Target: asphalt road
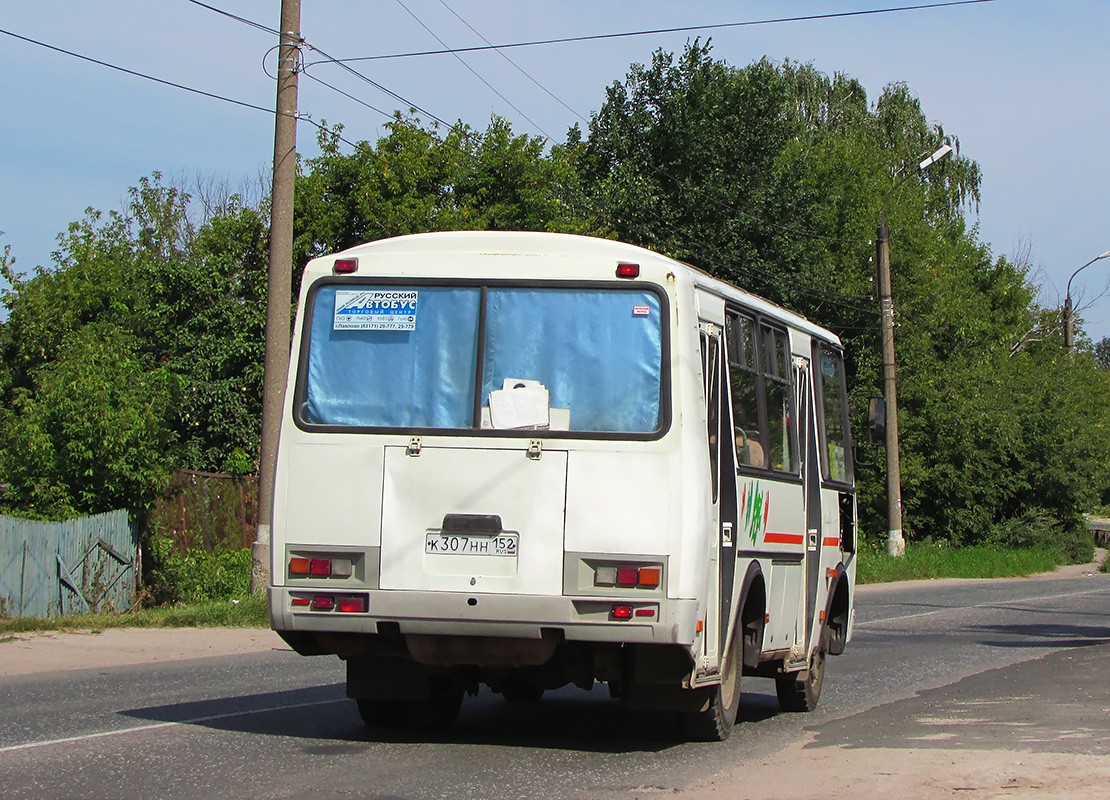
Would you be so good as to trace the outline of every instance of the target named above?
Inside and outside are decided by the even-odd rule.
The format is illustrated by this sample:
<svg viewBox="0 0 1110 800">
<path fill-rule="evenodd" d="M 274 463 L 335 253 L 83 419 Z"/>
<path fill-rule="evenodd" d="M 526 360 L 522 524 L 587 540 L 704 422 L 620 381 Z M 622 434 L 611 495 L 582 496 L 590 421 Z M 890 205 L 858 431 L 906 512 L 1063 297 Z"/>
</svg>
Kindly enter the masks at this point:
<svg viewBox="0 0 1110 800">
<path fill-rule="evenodd" d="M 668 718 L 627 712 L 608 698 L 604 687 L 549 693 L 538 706 L 513 705 L 487 693 L 467 699 L 456 727 L 444 735 L 382 734 L 365 728 L 344 693 L 342 664 L 335 658 L 304 658 L 282 651 L 146 665 L 0 677 L 0 798 L 371 798 L 375 800 L 441 798 L 635 798 L 679 791 L 808 738 L 814 747 L 963 748 L 1110 755 L 1110 574 L 1083 578 L 916 584 L 865 588 L 858 594 L 856 636 L 845 655 L 829 660 L 820 707 L 810 714 L 779 714 L 772 681 L 745 678 L 741 725 L 724 745 L 675 742 Z"/>
</svg>

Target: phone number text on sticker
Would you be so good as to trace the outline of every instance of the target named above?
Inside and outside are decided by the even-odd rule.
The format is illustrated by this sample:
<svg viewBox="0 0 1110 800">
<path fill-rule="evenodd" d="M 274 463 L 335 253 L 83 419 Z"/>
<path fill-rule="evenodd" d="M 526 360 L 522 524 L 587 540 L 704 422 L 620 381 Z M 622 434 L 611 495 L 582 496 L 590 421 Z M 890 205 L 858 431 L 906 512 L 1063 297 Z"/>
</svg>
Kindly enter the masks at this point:
<svg viewBox="0 0 1110 800">
<path fill-rule="evenodd" d="M 418 307 L 418 292 L 414 290 L 391 291 L 385 290 L 337 290 L 335 294 L 335 306 L 333 320 L 333 330 L 415 330 Z"/>
<path fill-rule="evenodd" d="M 443 533 L 426 533 L 425 554 L 494 556 L 503 557 L 516 557 L 518 548 L 518 533 L 504 533 L 492 535 Z"/>
</svg>

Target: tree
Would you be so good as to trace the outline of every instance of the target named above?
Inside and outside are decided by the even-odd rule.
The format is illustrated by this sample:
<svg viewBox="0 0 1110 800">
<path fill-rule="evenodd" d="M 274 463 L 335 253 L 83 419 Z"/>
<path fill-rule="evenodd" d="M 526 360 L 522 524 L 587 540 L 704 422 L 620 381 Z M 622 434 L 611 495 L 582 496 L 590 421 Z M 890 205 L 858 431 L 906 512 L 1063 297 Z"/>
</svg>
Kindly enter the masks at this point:
<svg viewBox="0 0 1110 800">
<path fill-rule="evenodd" d="M 582 164 L 584 186 L 602 218 L 623 238 L 681 258 L 810 317 L 840 334 L 846 345 L 850 387 L 857 408 L 880 386 L 877 304 L 873 303 L 873 240 L 882 202 L 898 178 L 945 142 L 959 143 L 925 115 L 918 100 L 905 84 L 889 85 L 872 105 L 858 81 L 839 74 L 829 78 L 809 66 L 761 60 L 741 69 L 711 58 L 709 45 L 694 41 L 679 58 L 660 50 L 647 67 L 634 64 L 625 81 L 609 86 L 605 104 L 591 120 Z M 964 211 L 979 202 L 979 166 L 958 153 L 888 196 L 887 215 L 892 241 L 905 525 L 909 536 L 965 543 L 987 540 L 1000 524 L 1041 508 L 1065 525 L 1074 525 L 1076 510 L 1094 499 L 1094 487 L 1107 485 L 1103 439 L 1093 426 L 1102 406 L 1096 402 L 1090 414 L 1071 415 L 1065 431 L 1059 424 L 1070 383 L 1090 376 L 1062 373 L 1059 343 L 1050 338 L 1030 346 L 1026 334 L 1038 324 L 1026 269 L 991 254 L 966 225 Z M 861 519 L 870 539 L 880 541 L 885 533 L 885 475 L 879 466 L 859 469 Z M 1059 466 L 1043 458 L 1056 436 L 1067 436 L 1069 457 Z M 1010 395 L 1013 385 L 1029 388 L 1022 398 Z"/>
<path fill-rule="evenodd" d="M 5 415 L 5 475 L 11 486 L 12 503 L 35 515 L 66 516 L 78 513 L 97 513 L 118 508 L 141 508 L 165 485 L 170 466 L 168 456 L 172 435 L 168 423 L 179 382 L 165 368 L 148 369 L 140 362 L 132 338 L 112 325 L 90 324 L 68 343 L 59 359 L 34 372 L 34 393 L 22 388 L 14 393 L 11 411 Z"/>
<path fill-rule="evenodd" d="M 386 126 L 390 133 L 375 144 L 359 141 L 351 155 L 339 153 L 339 129 L 322 130 L 318 140 L 322 155 L 308 161 L 297 185 L 295 222 L 295 284 L 299 283 L 299 272 L 310 258 L 388 236 L 443 230 L 534 230 L 605 235 L 608 230 L 591 217 L 584 205 L 576 164 L 584 146 L 574 141 L 545 154 L 541 139 L 514 135 L 505 119 L 494 117 L 486 131 L 478 133 L 461 124 L 444 132 L 422 126 L 418 120 L 399 116 Z"/>
<path fill-rule="evenodd" d="M 1110 370 L 1110 335 L 1098 341 L 1094 346 L 1094 357 L 1099 367 L 1105 370 Z"/>
<path fill-rule="evenodd" d="M 265 220 L 257 210 L 240 207 L 237 200 L 196 230 L 188 218 L 189 196 L 163 184 L 157 172 L 132 189 L 128 210 L 104 215 L 91 209 L 61 237 L 54 269 L 39 269 L 27 280 L 6 271 L 13 288 L 2 297 L 10 318 L 0 326 L 0 462 L 12 491 L 6 500 L 14 511 L 42 516 L 92 512 L 122 506 L 141 511 L 164 485 L 170 468 L 251 471 L 258 433 L 257 399 L 260 394 L 261 326 L 264 312 Z"/>
</svg>

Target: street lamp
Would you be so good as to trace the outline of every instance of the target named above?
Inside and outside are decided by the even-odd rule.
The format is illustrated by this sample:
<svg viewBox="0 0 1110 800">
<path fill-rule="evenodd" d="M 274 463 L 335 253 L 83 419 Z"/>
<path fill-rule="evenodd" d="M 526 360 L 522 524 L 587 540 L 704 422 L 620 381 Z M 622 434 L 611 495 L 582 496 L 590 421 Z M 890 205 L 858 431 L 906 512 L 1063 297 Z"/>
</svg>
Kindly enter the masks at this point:
<svg viewBox="0 0 1110 800">
<path fill-rule="evenodd" d="M 894 313 L 891 292 L 890 259 L 890 240 L 886 217 L 888 203 L 891 195 L 915 173 L 907 173 L 884 195 L 877 237 L 877 243 L 883 362 L 883 381 L 886 412 L 886 454 L 888 510 L 888 529 L 887 552 L 893 556 L 902 556 L 905 552 L 905 543 L 902 527 L 902 508 L 900 484 L 900 465 L 896 387 L 896 373 L 894 343 Z M 919 163 L 916 175 L 920 175 L 927 167 L 951 154 L 952 147 L 946 144 Z"/>
<path fill-rule="evenodd" d="M 1094 258 L 1075 271 L 1071 276 L 1067 284 L 1064 311 L 1064 328 L 1065 346 L 1070 352 L 1073 348 L 1074 344 L 1074 318 L 1070 290 L 1071 282 L 1079 272 L 1097 261 L 1110 257 L 1110 250 L 1109 250 Z"/>
</svg>

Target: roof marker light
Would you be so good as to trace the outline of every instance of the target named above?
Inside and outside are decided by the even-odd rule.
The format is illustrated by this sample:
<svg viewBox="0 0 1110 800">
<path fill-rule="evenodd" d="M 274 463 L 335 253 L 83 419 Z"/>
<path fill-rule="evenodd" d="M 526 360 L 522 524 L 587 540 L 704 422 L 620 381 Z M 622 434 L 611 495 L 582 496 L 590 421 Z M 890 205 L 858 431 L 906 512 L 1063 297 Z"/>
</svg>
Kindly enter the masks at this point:
<svg viewBox="0 0 1110 800">
<path fill-rule="evenodd" d="M 640 268 L 639 264 L 631 263 L 619 263 L 616 272 L 617 277 L 624 278 L 637 278 L 640 274 Z"/>
<path fill-rule="evenodd" d="M 341 259 L 336 259 L 333 266 L 335 274 L 351 274 L 357 271 L 358 263 L 358 258 L 343 258 Z"/>
</svg>

